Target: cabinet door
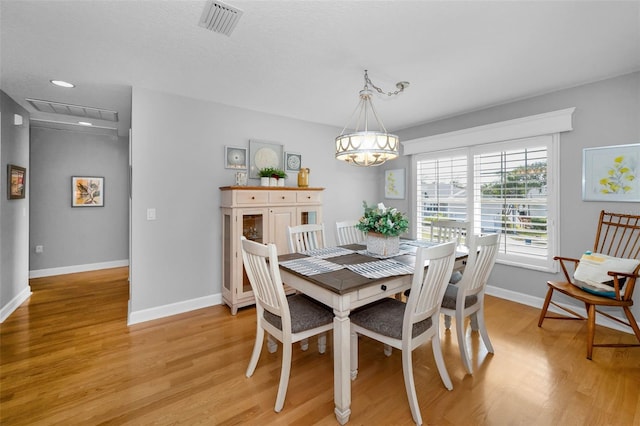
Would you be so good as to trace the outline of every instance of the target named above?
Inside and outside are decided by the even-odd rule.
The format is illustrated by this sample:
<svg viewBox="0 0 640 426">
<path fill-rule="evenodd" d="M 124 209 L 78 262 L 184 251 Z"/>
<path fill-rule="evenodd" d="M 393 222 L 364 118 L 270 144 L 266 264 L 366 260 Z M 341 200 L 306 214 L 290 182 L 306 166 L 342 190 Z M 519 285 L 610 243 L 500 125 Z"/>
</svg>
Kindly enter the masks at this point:
<svg viewBox="0 0 640 426">
<path fill-rule="evenodd" d="M 296 223 L 297 225 L 312 224 L 318 224 L 322 223 L 322 210 L 321 206 L 306 206 L 297 208 L 297 214 Z"/>
<path fill-rule="evenodd" d="M 246 208 L 238 210 L 238 219 L 239 231 L 241 235 L 250 240 L 264 244 L 268 242 L 268 232 L 269 212 L 267 208 Z M 242 264 L 242 255 L 240 243 L 238 243 L 237 260 L 238 258 L 238 281 L 243 284 L 238 288 L 236 296 L 238 301 L 247 298 L 252 298 L 253 295 L 250 283 Z"/>
<path fill-rule="evenodd" d="M 296 224 L 296 207 L 274 207 L 269 209 L 270 216 L 269 229 L 269 242 L 274 243 L 277 248 L 278 254 L 284 254 L 289 253 L 288 231 L 288 227 Z"/>
</svg>

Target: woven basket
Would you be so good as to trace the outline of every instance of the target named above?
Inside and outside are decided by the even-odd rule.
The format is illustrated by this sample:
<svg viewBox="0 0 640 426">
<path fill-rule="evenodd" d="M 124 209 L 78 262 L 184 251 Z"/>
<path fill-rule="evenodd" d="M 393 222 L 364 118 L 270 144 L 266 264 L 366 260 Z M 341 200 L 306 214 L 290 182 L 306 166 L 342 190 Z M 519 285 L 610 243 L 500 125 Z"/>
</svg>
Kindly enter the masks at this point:
<svg viewBox="0 0 640 426">
<path fill-rule="evenodd" d="M 368 232 L 366 238 L 367 251 L 371 253 L 383 256 L 392 256 L 399 253 L 399 236 L 387 236 L 373 232 Z"/>
</svg>

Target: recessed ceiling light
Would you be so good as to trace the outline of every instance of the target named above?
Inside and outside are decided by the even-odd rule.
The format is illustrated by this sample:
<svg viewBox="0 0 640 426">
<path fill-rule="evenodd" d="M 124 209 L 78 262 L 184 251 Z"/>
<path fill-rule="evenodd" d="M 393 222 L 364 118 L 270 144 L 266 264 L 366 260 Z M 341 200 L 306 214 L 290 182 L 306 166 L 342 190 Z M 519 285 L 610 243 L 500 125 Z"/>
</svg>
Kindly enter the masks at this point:
<svg viewBox="0 0 640 426">
<path fill-rule="evenodd" d="M 50 80 L 51 83 L 57 86 L 67 88 L 71 88 L 75 87 L 75 85 L 71 83 L 65 81 L 59 80 Z"/>
<path fill-rule="evenodd" d="M 80 121 L 78 123 L 79 125 L 88 126 L 92 126 L 92 123 L 88 122 Z"/>
</svg>

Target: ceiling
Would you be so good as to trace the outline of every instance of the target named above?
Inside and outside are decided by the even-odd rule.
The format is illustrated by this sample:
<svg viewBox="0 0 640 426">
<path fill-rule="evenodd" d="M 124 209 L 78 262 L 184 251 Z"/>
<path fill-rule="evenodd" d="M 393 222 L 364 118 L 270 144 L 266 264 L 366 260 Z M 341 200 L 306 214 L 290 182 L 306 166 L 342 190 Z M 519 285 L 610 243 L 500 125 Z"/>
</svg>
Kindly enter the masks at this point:
<svg viewBox="0 0 640 426">
<path fill-rule="evenodd" d="M 358 102 L 358 93 L 364 84 L 363 73 L 366 68 L 373 83 L 385 91 L 394 91 L 398 81 L 410 81 L 410 86 L 400 96 L 375 95 L 374 104 L 387 129 L 393 131 L 454 115 L 640 70 L 640 1 L 255 1 L 227 0 L 229 4 L 244 11 L 231 36 L 211 32 L 197 25 L 207 1 L 84 1 L 0 0 L 1 88 L 40 120 L 78 122 L 77 117 L 35 111 L 28 98 L 117 111 L 119 133 L 125 136 L 130 125 L 131 87 L 141 87 L 343 128 Z M 77 84 L 72 90 L 51 86 L 49 79 L 61 79 Z M 114 122 L 97 120 L 96 126 L 114 127 Z"/>
</svg>

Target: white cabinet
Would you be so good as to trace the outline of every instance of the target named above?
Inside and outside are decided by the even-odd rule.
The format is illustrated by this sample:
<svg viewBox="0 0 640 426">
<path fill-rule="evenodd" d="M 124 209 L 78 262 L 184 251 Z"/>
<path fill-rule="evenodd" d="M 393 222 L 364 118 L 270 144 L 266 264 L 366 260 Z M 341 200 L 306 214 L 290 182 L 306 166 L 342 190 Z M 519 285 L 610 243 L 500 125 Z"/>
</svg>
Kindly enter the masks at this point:
<svg viewBox="0 0 640 426">
<path fill-rule="evenodd" d="M 251 240 L 263 243 L 275 243 L 279 254 L 288 253 L 287 226 L 322 222 L 322 188 L 308 188 L 302 189 L 292 188 L 252 187 L 221 187 L 222 236 L 222 299 L 231 309 L 231 313 L 235 315 L 239 307 L 248 306 L 255 302 L 248 279 L 243 268 L 240 241 L 242 235 Z"/>
</svg>

